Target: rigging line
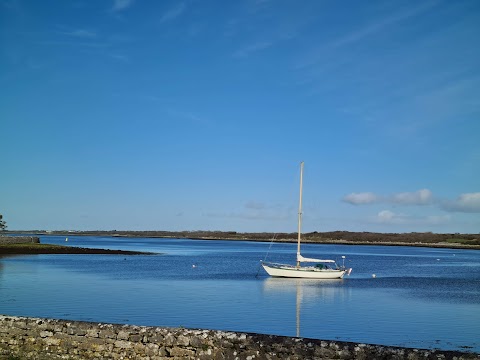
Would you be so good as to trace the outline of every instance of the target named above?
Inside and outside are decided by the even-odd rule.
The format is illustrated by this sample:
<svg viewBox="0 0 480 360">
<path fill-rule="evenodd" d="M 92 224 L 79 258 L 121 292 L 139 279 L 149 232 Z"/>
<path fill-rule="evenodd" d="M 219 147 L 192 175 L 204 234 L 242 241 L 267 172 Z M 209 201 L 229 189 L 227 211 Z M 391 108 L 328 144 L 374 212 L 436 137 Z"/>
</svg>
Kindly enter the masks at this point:
<svg viewBox="0 0 480 360">
<path fill-rule="evenodd" d="M 263 261 L 266 261 L 268 255 L 272 246 L 276 236 L 278 235 L 276 234 L 275 233 L 270 243 L 270 245 L 268 249 L 264 259 Z M 262 261 L 261 261 L 258 267 L 257 274 L 256 272 L 255 278 L 257 278 L 259 274 L 261 267 L 261 265 Z"/>
<path fill-rule="evenodd" d="M 270 243 L 270 245 L 268 249 L 264 259 L 263 261 L 266 261 L 267 257 L 268 256 L 274 241 L 277 235 L 278 234 L 274 234 L 274 235 Z"/>
</svg>

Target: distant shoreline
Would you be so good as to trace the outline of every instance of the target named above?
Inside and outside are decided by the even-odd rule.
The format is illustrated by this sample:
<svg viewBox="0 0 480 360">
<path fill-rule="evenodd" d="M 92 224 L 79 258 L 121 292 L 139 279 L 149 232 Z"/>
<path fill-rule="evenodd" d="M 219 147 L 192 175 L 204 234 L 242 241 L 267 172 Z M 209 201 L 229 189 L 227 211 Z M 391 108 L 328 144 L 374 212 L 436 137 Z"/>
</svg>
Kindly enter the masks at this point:
<svg viewBox="0 0 480 360">
<path fill-rule="evenodd" d="M 318 232 L 306 233 L 302 235 L 302 243 L 323 244 L 356 245 L 387 246 L 406 246 L 440 248 L 480 250 L 480 234 L 458 234 L 410 233 L 382 233 L 337 231 L 335 232 Z M 13 231 L 3 232 L 6 234 L 31 234 L 37 236 L 46 236 L 50 235 L 61 236 L 97 236 L 131 238 L 174 238 L 198 240 L 256 241 L 261 242 L 267 242 L 271 241 L 293 243 L 297 241 L 297 233 L 247 233 L 212 231 L 181 231 L 175 232 L 163 231 L 47 231 L 31 230 L 33 231 Z"/>
<path fill-rule="evenodd" d="M 0 257 L 4 255 L 21 255 L 44 254 L 96 254 L 119 255 L 151 255 L 152 253 L 133 251 L 103 249 L 88 248 L 69 246 L 55 245 L 49 244 L 30 243 L 28 244 L 0 244 Z"/>
</svg>

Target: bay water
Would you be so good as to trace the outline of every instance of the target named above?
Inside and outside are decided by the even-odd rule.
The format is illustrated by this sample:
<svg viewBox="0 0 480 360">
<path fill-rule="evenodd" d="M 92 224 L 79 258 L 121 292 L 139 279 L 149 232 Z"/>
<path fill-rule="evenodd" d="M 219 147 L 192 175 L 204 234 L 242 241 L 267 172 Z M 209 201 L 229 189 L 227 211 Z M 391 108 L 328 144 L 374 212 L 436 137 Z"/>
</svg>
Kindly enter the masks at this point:
<svg viewBox="0 0 480 360">
<path fill-rule="evenodd" d="M 225 330 L 410 347 L 480 352 L 480 251 L 472 250 L 413 247 L 302 244 L 302 252 L 305 256 L 332 258 L 342 264 L 342 255 L 346 256 L 346 266 L 354 268 L 352 274 L 342 280 L 317 280 L 270 278 L 260 267 L 260 260 L 291 263 L 295 260 L 296 244 L 239 241 L 69 236 L 67 242 L 65 236 L 40 236 L 42 243 L 98 248 L 145 251 L 155 255 L 28 255 L 0 257 L 0 314 L 167 327 L 178 327 Z"/>
</svg>

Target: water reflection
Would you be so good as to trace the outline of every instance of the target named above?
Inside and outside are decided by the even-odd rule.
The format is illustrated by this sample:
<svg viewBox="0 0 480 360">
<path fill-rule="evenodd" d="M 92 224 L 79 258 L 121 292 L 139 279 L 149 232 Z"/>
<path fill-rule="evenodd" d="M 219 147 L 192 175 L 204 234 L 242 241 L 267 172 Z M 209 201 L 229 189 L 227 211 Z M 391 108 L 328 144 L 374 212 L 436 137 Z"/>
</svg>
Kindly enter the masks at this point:
<svg viewBox="0 0 480 360">
<path fill-rule="evenodd" d="M 341 286 L 345 283 L 345 279 L 331 279 L 327 280 L 323 279 L 277 278 L 268 278 L 263 281 L 263 292 L 271 294 L 280 298 L 290 295 L 295 295 L 295 311 L 296 329 L 295 333 L 297 337 L 301 337 L 301 320 L 302 304 L 305 309 L 304 316 L 308 316 L 310 309 L 320 302 L 333 304 L 334 303 L 343 302 L 350 299 L 351 288 Z"/>
</svg>

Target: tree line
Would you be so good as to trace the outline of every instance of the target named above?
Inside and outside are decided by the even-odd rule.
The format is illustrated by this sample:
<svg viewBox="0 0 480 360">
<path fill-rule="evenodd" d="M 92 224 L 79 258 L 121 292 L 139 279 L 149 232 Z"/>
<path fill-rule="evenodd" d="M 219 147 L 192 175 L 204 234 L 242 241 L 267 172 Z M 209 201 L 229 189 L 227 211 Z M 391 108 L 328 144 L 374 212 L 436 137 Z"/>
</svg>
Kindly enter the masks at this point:
<svg viewBox="0 0 480 360">
<path fill-rule="evenodd" d="M 411 244 L 416 243 L 430 244 L 439 243 L 453 243 L 469 245 L 480 245 L 480 234 L 472 234 L 450 233 L 439 234 L 430 232 L 390 233 L 360 232 L 339 231 L 327 232 L 320 232 L 314 231 L 302 235 L 302 241 L 307 242 L 330 242 L 361 243 L 407 243 Z M 261 232 L 253 233 L 229 231 L 125 231 L 109 230 L 111 231 L 53 231 L 48 233 L 57 234 L 71 234 L 99 236 L 103 235 L 114 236 L 143 237 L 178 238 L 203 239 L 249 240 L 266 241 L 276 240 L 281 241 L 289 241 L 294 242 L 297 238 L 297 233 L 281 233 Z"/>
</svg>

